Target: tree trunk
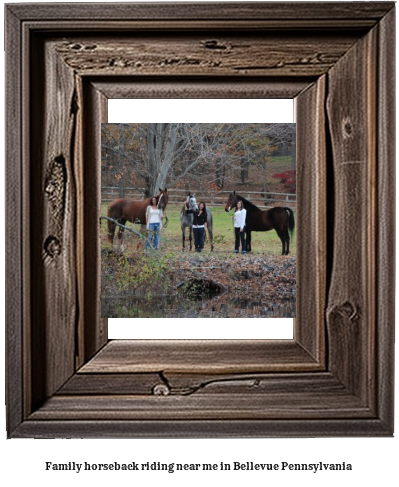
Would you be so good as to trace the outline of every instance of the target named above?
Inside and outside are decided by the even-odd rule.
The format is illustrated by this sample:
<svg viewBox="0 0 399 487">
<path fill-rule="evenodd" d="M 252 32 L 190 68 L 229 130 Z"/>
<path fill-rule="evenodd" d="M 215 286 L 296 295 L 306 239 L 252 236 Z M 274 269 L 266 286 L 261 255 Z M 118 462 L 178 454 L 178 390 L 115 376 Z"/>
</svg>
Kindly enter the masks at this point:
<svg viewBox="0 0 399 487">
<path fill-rule="evenodd" d="M 160 158 L 163 154 L 163 160 L 159 160 L 159 166 L 153 190 L 155 195 L 159 188 L 165 189 L 167 177 L 171 166 L 174 160 L 174 155 L 176 142 L 177 126 L 176 122 L 171 124 L 161 124 L 165 126 L 162 127 L 163 137 L 162 136 L 163 141 L 160 152 Z"/>
<path fill-rule="evenodd" d="M 147 135 L 147 142 L 148 164 L 148 176 L 146 179 L 146 188 L 145 192 L 148 197 L 154 195 L 155 180 L 157 173 L 156 147 L 158 143 L 157 132 L 157 124 L 148 124 Z"/>
<path fill-rule="evenodd" d="M 225 178 L 226 169 L 225 165 L 221 164 L 220 163 L 219 168 L 217 165 L 216 172 L 216 184 L 220 190 L 224 188 L 224 184 Z"/>
<path fill-rule="evenodd" d="M 267 198 L 268 185 L 267 182 L 267 158 L 266 156 L 262 166 L 263 174 L 263 187 L 264 197 Z"/>
<path fill-rule="evenodd" d="M 249 162 L 247 158 L 242 158 L 241 161 L 240 173 L 241 177 L 241 182 L 244 184 L 247 180 L 249 176 Z"/>
</svg>

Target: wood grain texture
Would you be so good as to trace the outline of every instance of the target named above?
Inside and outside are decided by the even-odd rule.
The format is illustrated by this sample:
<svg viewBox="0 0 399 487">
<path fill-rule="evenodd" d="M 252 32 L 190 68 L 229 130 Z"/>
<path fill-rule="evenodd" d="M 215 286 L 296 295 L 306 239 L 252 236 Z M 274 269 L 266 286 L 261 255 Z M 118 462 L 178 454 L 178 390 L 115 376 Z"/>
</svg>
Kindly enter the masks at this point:
<svg viewBox="0 0 399 487">
<path fill-rule="evenodd" d="M 394 391 L 394 374 L 392 368 L 394 361 L 395 327 L 395 285 L 395 237 L 395 198 L 391 196 L 395 194 L 395 166 L 396 162 L 394 141 L 396 136 L 395 125 L 395 57 L 395 11 L 391 10 L 382 20 L 379 25 L 379 34 L 380 54 L 378 60 L 378 77 L 377 81 L 379 88 L 377 103 L 378 116 L 377 151 L 376 155 L 377 159 L 376 176 L 377 182 L 377 237 L 376 280 L 378 284 L 376 300 L 377 313 L 376 318 L 378 327 L 376 331 L 377 346 L 375 352 L 377 357 L 385 356 L 386 360 L 381 363 L 377 371 L 377 382 L 378 392 L 377 401 L 378 415 L 393 431 L 394 421 L 393 397 Z"/>
<path fill-rule="evenodd" d="M 153 394 L 154 387 L 164 383 L 161 375 L 157 374 L 121 374 L 117 373 L 107 374 L 87 374 L 77 373 L 57 392 L 61 395 L 88 395 L 93 394 L 98 395 L 102 394 L 107 395 L 115 395 L 119 394 L 128 395 L 149 395 Z"/>
<path fill-rule="evenodd" d="M 7 423 L 11 431 L 21 423 L 24 413 L 24 372 L 23 368 L 25 364 L 20 361 L 23 354 L 24 327 L 26 318 L 24 314 L 26 303 L 26 289 L 22 284 L 25 270 L 30 272 L 26 261 L 26 246 L 24 251 L 23 247 L 24 227 L 25 220 L 24 215 L 24 205 L 22 197 L 24 193 L 23 183 L 26 179 L 26 167 L 22 163 L 22 147 L 20 143 L 22 136 L 22 121 L 21 116 L 23 100 L 21 98 L 21 64 L 13 63 L 12 59 L 19 56 L 22 44 L 22 38 L 17 17 L 11 12 L 6 9 L 6 27 L 5 48 L 8 54 L 6 61 L 5 68 L 9 75 L 6 80 L 6 87 L 7 95 L 5 106 L 5 116 L 8 124 L 15 129 L 8 136 L 6 140 L 5 153 L 7 163 L 5 175 L 6 184 L 5 206 L 13 211 L 6 211 L 5 216 L 6 237 L 5 244 L 6 253 L 5 258 L 5 272 L 7 283 L 5 287 L 6 295 L 6 360 L 7 380 L 6 384 L 7 410 Z"/>
<path fill-rule="evenodd" d="M 197 379 L 197 388 L 186 389 L 186 374 L 163 374 L 160 378 L 155 374 L 131 374 L 123 380 L 123 374 L 78 374 L 38 411 L 29 418 L 33 421 L 48 420 L 59 418 L 72 420 L 147 419 L 187 419 L 191 417 L 200 420 L 230 419 L 236 421 L 240 419 L 286 419 L 294 417 L 300 418 L 333 418 L 342 417 L 373 418 L 373 410 L 361 406 L 359 399 L 348 392 L 341 382 L 330 373 L 294 373 L 288 374 L 274 374 L 254 375 L 210 376 L 201 383 Z M 170 390 L 168 394 L 159 395 L 155 394 L 160 381 Z M 145 388 L 152 382 L 153 386 L 151 391 Z M 119 390 L 114 382 L 119 382 Z M 315 410 L 319 411 L 315 417 Z"/>
<path fill-rule="evenodd" d="M 289 373 L 262 373 L 212 374 L 162 371 L 158 373 L 88 373 L 80 372 L 76 374 L 58 391 L 56 395 L 115 395 L 120 394 L 125 396 L 160 395 L 177 395 L 186 396 L 198 393 L 203 394 L 225 394 L 234 396 L 241 393 L 262 395 L 269 394 L 277 395 L 287 393 L 287 390 L 298 393 L 316 391 L 321 394 L 324 392 L 328 395 L 335 394 L 345 394 L 345 387 L 329 373 L 323 373 L 315 374 L 307 372 Z M 162 384 L 165 388 L 156 388 Z"/>
<path fill-rule="evenodd" d="M 393 432 L 393 299 L 394 143 L 393 82 L 394 4 L 381 2 L 318 4 L 191 4 L 183 13 L 178 5 L 7 5 L 7 112 L 16 127 L 7 131 L 7 201 L 15 205 L 19 222 L 29 221 L 28 226 L 7 224 L 7 416 L 9 437 L 176 437 L 299 436 L 391 436 Z M 98 226 L 99 186 L 99 124 L 106 119 L 106 102 L 111 93 L 123 96 L 234 97 L 295 96 L 298 116 L 299 219 L 314 218 L 307 249 L 301 241 L 298 250 L 299 313 L 293 341 L 191 342 L 106 341 L 106 322 L 100 319 Z M 178 57 L 171 51 L 170 40 L 174 43 Z"/>
<path fill-rule="evenodd" d="M 237 80 L 225 77 L 213 80 L 207 79 L 191 79 L 175 77 L 164 79 L 135 76 L 131 77 L 111 78 L 92 77 L 92 85 L 108 99 L 125 98 L 133 99 L 160 98 L 172 99 L 187 98 L 219 98 L 223 89 L 223 98 L 236 99 L 241 99 L 244 92 L 247 98 L 295 98 L 313 82 L 311 78 L 292 79 L 280 78 L 274 79 L 264 78 L 248 80 L 247 78 L 243 79 L 237 85 Z"/>
<path fill-rule="evenodd" d="M 374 299 L 375 267 L 375 198 L 376 176 L 375 172 L 376 116 L 376 54 L 376 32 L 374 28 L 352 48 L 328 73 L 329 91 L 327 106 L 328 120 L 331 139 L 334 200 L 333 261 L 327 311 L 329 341 L 334 344 L 330 353 L 330 370 L 337 374 L 348 388 L 368 403 L 373 392 L 375 376 L 368 360 L 375 346 L 375 303 Z"/>
<path fill-rule="evenodd" d="M 258 372 L 276 370 L 316 370 L 320 367 L 318 363 L 310 354 L 294 341 L 287 340 L 153 340 L 112 340 L 89 362 L 79 370 L 83 373 L 103 373 L 116 372 L 123 373 L 154 372 L 174 372 L 205 373 Z"/>
<path fill-rule="evenodd" d="M 326 195 L 327 187 L 327 164 L 325 124 L 326 77 L 323 76 L 295 99 L 297 131 L 297 187 L 301 188 L 297 202 L 297 271 L 299 278 L 297 282 L 297 312 L 294 331 L 294 337 L 319 362 L 324 364 L 326 359 L 325 348 L 325 335 L 324 316 L 326 305 L 327 264 L 327 199 Z M 308 326 L 304 323 L 318 323 L 317 327 Z"/>
<path fill-rule="evenodd" d="M 379 419 L 369 419 L 357 420 L 341 418 L 335 419 L 302 419 L 267 420 L 240 420 L 232 422 L 227 420 L 205 420 L 201 421 L 190 419 L 168 420 L 125 420 L 113 418 L 107 421 L 95 420 L 72 420 L 62 421 L 58 419 L 52 420 L 25 421 L 15 433 L 14 438 L 160 438 L 243 438 L 286 437 L 290 438 L 301 437 L 311 438 L 316 437 L 383 437 L 391 434 L 389 429 L 382 428 Z"/>
<path fill-rule="evenodd" d="M 171 3 L 143 4 L 136 3 L 125 4 L 121 3 L 109 4 L 85 4 L 81 5 L 67 4 L 38 4 L 33 8 L 26 4 L 8 6 L 9 10 L 21 20 L 70 20 L 75 21 L 84 19 L 96 22 L 102 20 L 119 20 L 136 19 L 153 21 L 155 19 L 179 21 L 183 23 L 193 19 L 198 19 L 206 21 L 235 19 L 245 21 L 268 19 L 280 22 L 291 20 L 301 23 L 305 27 L 308 22 L 326 20 L 330 22 L 336 20 L 340 22 L 352 21 L 363 26 L 368 19 L 375 23 L 383 17 L 394 6 L 393 2 L 379 2 L 375 4 L 368 2 L 358 2 L 354 5 L 349 2 L 333 2 L 317 4 L 303 2 L 301 6 L 288 2 L 258 3 L 254 2 L 236 3 L 230 2 L 216 3 L 208 2 L 206 3 L 188 3 L 183 10 L 180 5 Z"/>
<path fill-rule="evenodd" d="M 83 152 L 84 170 L 83 183 L 84 193 L 81 200 L 84 206 L 82 223 L 84 227 L 82 237 L 84 253 L 84 362 L 93 356 L 108 340 L 107 320 L 101 320 L 101 305 L 100 301 L 101 287 L 101 267 L 99 218 L 101 214 L 101 164 L 97 163 L 101 160 L 101 123 L 107 121 L 106 101 L 104 95 L 93 87 L 91 83 L 85 83 L 83 91 L 84 100 L 83 123 L 83 130 L 85 143 Z"/>
<path fill-rule="evenodd" d="M 269 419 L 315 419 L 314 410 L 318 410 L 317 419 L 332 419 L 342 418 L 373 419 L 373 412 L 360 405 L 358 399 L 344 392 L 341 394 L 335 389 L 328 394 L 324 391 L 320 393 L 314 391 L 310 392 L 271 394 L 253 394 L 235 390 L 236 400 L 232 401 L 230 394 L 196 394 L 188 396 L 161 396 L 157 397 L 144 395 L 140 396 L 116 395 L 85 396 L 81 395 L 71 396 L 55 396 L 47 401 L 44 406 L 30 416 L 29 421 L 54 420 L 100 420 L 105 421 L 116 420 L 185 420 L 190 419 L 199 421 L 210 420 L 227 420 L 231 421 Z"/>
<path fill-rule="evenodd" d="M 76 94 L 73 74 L 54 52 L 50 50 L 44 63 L 42 42 L 38 40 L 33 46 L 33 51 L 37 61 L 31 71 L 32 86 L 31 97 L 32 122 L 31 129 L 31 160 L 36 161 L 35 170 L 31 174 L 32 179 L 31 202 L 31 224 L 34 229 L 31 248 L 32 254 L 32 314 L 34 318 L 31 331 L 32 375 L 33 392 L 32 405 L 37 405 L 55 392 L 74 371 L 75 339 L 77 313 L 76 290 L 75 206 L 76 198 L 73 171 L 74 160 L 73 153 L 76 120 L 75 101 Z M 57 83 L 44 87 L 41 80 L 57 78 Z M 58 107 L 53 110 L 44 110 L 44 107 Z"/>
<path fill-rule="evenodd" d="M 212 35 L 177 35 L 173 32 L 161 35 L 138 34 L 118 37 L 115 43 L 112 39 L 97 36 L 81 38 L 77 37 L 56 45 L 57 51 L 67 65 L 82 75 L 98 76 L 117 75 L 143 76 L 157 74 L 157 76 L 193 76 L 197 75 L 247 77 L 263 76 L 278 77 L 302 76 L 313 77 L 319 76 L 331 68 L 344 53 L 355 43 L 358 35 L 350 33 L 344 34 L 337 38 L 334 34 L 325 33 L 311 36 L 306 34 L 286 34 L 281 40 L 281 35 L 236 32 L 230 36 L 223 31 Z"/>
</svg>

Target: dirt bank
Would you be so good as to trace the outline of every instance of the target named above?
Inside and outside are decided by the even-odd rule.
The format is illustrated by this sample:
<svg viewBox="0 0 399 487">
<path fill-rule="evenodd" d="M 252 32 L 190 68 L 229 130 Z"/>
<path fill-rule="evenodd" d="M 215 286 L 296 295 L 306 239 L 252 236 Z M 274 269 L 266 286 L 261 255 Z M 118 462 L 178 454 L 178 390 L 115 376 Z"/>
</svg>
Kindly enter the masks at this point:
<svg viewBox="0 0 399 487">
<path fill-rule="evenodd" d="M 160 315 L 154 310 L 155 316 L 185 317 L 258 317 L 265 316 L 282 317 L 295 315 L 296 281 L 296 258 L 291 256 L 266 257 L 258 255 L 236 255 L 229 253 L 182 253 L 173 255 L 158 253 L 143 259 L 139 256 L 131 257 L 111 252 L 102 256 L 102 295 L 107 301 L 124 297 L 134 303 L 129 306 L 136 311 L 131 311 L 125 302 L 123 309 L 123 316 L 132 316 L 151 317 L 151 311 L 144 308 L 163 307 Z M 105 311 L 116 317 L 121 317 L 120 305 L 117 311 Z"/>
</svg>

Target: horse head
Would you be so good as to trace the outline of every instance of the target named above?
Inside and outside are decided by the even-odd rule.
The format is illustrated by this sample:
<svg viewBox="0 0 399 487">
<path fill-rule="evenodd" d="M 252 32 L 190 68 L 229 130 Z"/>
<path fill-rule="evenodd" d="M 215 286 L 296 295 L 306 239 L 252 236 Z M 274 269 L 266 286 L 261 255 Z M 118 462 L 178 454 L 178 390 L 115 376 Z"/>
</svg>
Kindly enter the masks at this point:
<svg viewBox="0 0 399 487">
<path fill-rule="evenodd" d="M 225 210 L 226 212 L 230 212 L 231 209 L 236 207 L 237 205 L 238 199 L 236 195 L 235 190 L 232 194 L 231 192 L 230 194 L 227 201 L 225 206 Z"/>
<path fill-rule="evenodd" d="M 164 211 L 167 205 L 168 201 L 168 194 L 167 189 L 166 187 L 163 191 L 160 187 L 159 190 L 159 194 L 157 198 L 157 204 L 158 208 Z"/>
<path fill-rule="evenodd" d="M 191 195 L 191 193 L 189 193 L 186 202 L 189 210 L 198 211 L 199 208 L 198 207 L 196 200 L 195 195 Z"/>
</svg>

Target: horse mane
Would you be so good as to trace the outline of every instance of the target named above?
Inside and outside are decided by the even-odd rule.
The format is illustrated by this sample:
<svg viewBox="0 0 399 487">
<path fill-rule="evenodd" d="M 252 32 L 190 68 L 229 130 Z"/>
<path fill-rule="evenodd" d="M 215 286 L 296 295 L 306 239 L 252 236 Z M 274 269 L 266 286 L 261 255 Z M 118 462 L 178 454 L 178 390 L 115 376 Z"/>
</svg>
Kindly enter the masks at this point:
<svg viewBox="0 0 399 487">
<path fill-rule="evenodd" d="M 186 214 L 188 210 L 186 210 L 185 205 L 189 197 L 190 196 L 187 196 L 183 204 L 183 206 L 181 210 L 180 215 Z"/>
<path fill-rule="evenodd" d="M 156 202 L 158 206 L 159 199 L 161 195 L 161 193 L 156 194 L 158 195 L 153 195 L 149 197 L 144 199 L 145 202 L 148 198 L 150 203 L 151 203 L 151 199 L 154 197 L 156 198 Z"/>
<path fill-rule="evenodd" d="M 238 194 L 236 194 L 237 199 L 241 200 L 243 202 L 244 208 L 245 206 L 247 210 L 257 210 L 262 211 L 261 209 L 251 202 L 240 195 Z"/>
</svg>

